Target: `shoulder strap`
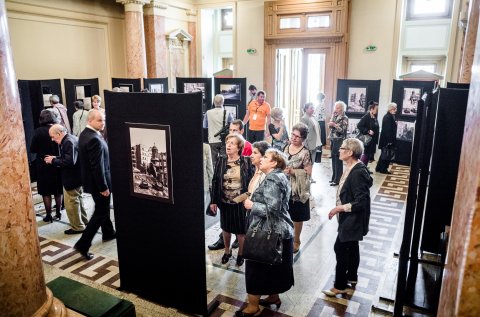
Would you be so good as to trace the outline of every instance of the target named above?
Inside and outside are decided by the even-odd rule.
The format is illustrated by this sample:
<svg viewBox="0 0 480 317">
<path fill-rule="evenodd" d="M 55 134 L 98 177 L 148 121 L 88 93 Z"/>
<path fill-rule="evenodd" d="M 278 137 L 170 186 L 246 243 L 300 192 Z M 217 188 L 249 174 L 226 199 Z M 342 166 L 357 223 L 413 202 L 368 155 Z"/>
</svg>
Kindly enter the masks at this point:
<svg viewBox="0 0 480 317">
<path fill-rule="evenodd" d="M 224 108 L 223 119 L 223 120 L 222 127 L 226 126 L 225 125 L 226 111 Z"/>
</svg>

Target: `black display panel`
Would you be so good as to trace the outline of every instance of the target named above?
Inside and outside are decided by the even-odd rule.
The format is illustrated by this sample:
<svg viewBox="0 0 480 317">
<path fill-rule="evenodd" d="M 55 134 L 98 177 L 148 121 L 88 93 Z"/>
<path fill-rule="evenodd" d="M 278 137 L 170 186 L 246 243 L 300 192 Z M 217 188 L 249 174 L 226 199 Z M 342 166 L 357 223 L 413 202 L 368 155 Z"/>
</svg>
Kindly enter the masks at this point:
<svg viewBox="0 0 480 317">
<path fill-rule="evenodd" d="M 177 93 L 189 93 L 202 92 L 202 114 L 212 107 L 212 78 L 194 78 L 176 77 L 176 87 Z"/>
</svg>

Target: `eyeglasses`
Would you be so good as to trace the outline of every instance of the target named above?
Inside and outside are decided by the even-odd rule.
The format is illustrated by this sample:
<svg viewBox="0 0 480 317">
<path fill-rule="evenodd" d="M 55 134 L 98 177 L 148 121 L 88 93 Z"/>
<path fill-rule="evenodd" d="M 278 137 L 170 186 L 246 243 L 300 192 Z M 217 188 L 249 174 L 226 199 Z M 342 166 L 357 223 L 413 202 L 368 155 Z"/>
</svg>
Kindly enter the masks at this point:
<svg viewBox="0 0 480 317">
<path fill-rule="evenodd" d="M 344 147 L 340 147 L 339 149 L 341 150 L 345 150 L 347 151 L 350 150 Z"/>
<path fill-rule="evenodd" d="M 291 133 L 292 138 L 301 138 L 301 136 L 297 135 L 292 133 L 292 135 Z"/>
</svg>

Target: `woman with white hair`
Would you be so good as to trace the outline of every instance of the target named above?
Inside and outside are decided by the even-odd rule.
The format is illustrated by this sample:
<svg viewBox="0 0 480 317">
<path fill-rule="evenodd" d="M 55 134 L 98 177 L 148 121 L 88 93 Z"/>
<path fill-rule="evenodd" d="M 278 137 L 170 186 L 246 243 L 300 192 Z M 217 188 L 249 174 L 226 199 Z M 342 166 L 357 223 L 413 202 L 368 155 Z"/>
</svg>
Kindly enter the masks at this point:
<svg viewBox="0 0 480 317">
<path fill-rule="evenodd" d="M 343 163 L 339 157 L 339 150 L 341 145 L 343 141 L 347 135 L 348 123 L 348 118 L 345 114 L 346 108 L 346 104 L 342 101 L 337 101 L 334 105 L 334 112 L 332 117 L 328 125 L 330 129 L 330 133 L 329 138 L 331 141 L 332 170 L 333 171 L 331 180 L 330 181 L 330 186 L 336 186 L 339 184 L 343 171 Z"/>
<path fill-rule="evenodd" d="M 381 155 L 376 167 L 376 172 L 387 174 L 392 174 L 388 170 L 389 165 L 392 157 L 386 157 L 385 152 L 389 149 L 393 149 L 396 144 L 396 139 L 397 123 L 395 119 L 395 114 L 397 110 L 397 104 L 392 102 L 387 106 L 387 112 L 383 118 L 382 123 L 382 129 L 380 134 L 379 147 L 382 151 L 382 155 Z"/>
</svg>

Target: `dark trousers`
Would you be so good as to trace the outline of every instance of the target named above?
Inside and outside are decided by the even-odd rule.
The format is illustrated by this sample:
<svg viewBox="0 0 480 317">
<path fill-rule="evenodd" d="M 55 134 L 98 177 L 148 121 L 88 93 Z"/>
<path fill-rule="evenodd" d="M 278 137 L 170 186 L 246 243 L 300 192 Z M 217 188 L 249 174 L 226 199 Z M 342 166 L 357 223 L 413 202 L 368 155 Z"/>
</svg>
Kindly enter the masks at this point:
<svg viewBox="0 0 480 317">
<path fill-rule="evenodd" d="M 332 167 L 332 176 L 331 181 L 337 183 L 337 185 L 340 181 L 341 177 L 343 173 L 343 163 L 339 158 L 339 151 L 340 147 L 344 140 L 340 139 L 333 139 L 331 143 L 331 147 Z"/>
<path fill-rule="evenodd" d="M 76 248 L 82 251 L 88 251 L 91 245 L 93 239 L 95 235 L 100 227 L 102 228 L 102 234 L 103 238 L 109 238 L 116 234 L 110 217 L 110 195 L 106 197 L 97 192 L 98 193 L 92 193 L 92 197 L 95 203 L 95 209 L 79 241 L 75 244 Z"/>
<path fill-rule="evenodd" d="M 259 141 L 263 141 L 265 137 L 264 136 L 265 132 L 264 130 L 258 131 L 248 130 L 248 140 L 251 144 L 252 143 Z"/>
<path fill-rule="evenodd" d="M 360 261 L 359 246 L 358 241 L 340 242 L 338 235 L 334 247 L 334 252 L 335 250 L 337 264 L 336 265 L 336 273 L 335 278 L 334 287 L 339 290 L 343 290 L 347 288 L 347 284 L 348 280 L 354 281 L 358 281 L 358 269 Z"/>
<path fill-rule="evenodd" d="M 388 160 L 379 159 L 377 163 L 376 170 L 377 172 L 381 172 L 384 173 L 388 171 L 388 166 L 389 168 L 390 161 Z"/>
</svg>

